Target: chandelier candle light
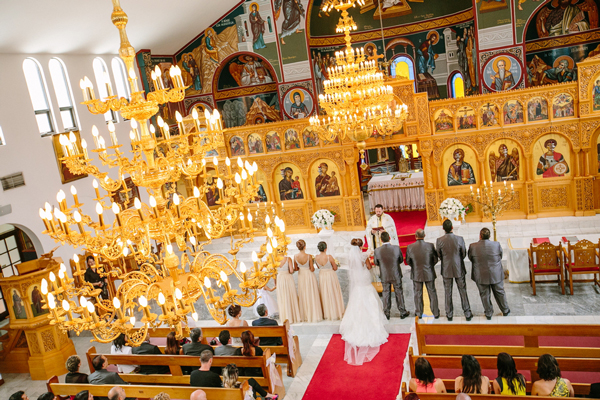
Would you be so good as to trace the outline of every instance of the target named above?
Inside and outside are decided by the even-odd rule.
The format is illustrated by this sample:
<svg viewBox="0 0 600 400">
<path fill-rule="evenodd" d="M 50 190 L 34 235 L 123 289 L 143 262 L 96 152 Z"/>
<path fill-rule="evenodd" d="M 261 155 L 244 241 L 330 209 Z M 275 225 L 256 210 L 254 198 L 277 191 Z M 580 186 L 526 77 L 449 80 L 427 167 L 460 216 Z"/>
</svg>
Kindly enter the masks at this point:
<svg viewBox="0 0 600 400">
<path fill-rule="evenodd" d="M 189 315 L 198 320 L 195 302 L 202 297 L 212 317 L 221 324 L 226 322 L 225 309 L 230 305 L 252 306 L 257 299 L 256 290 L 262 288 L 274 276 L 290 241 L 285 235 L 285 224 L 272 207 L 264 210 L 265 225 L 268 235 L 258 251 L 253 253 L 254 270 L 250 271 L 236 257 L 243 245 L 254 240 L 255 230 L 249 204 L 258 193 L 257 166 L 239 158 L 233 163 L 227 157 L 224 168 L 219 169 L 217 157 L 212 158 L 220 196 L 216 207 L 209 207 L 204 199 L 209 189 L 206 157 L 223 144 L 222 124 L 218 112 L 199 115 L 196 110 L 185 120 L 177 113 L 179 134 L 171 137 L 168 126 L 159 116 L 156 121 L 163 135 L 160 139 L 148 120 L 158 112 L 158 104 L 183 101 L 185 90 L 178 66 L 170 68 L 174 89 L 163 89 L 158 68 L 153 74 L 154 90 L 147 95 L 138 89 L 133 67 L 135 51 L 128 41 L 125 28 L 128 19 L 117 0 L 113 0 L 112 22 L 119 29 L 121 41 L 119 53 L 128 68 L 132 99 L 128 100 L 111 94 L 104 100 L 95 98 L 93 86 L 87 77 L 82 80 L 85 103 L 93 114 L 102 114 L 110 109 L 131 120 L 130 154 L 126 155 L 118 141 L 113 123 L 108 123 L 111 145 L 107 146 L 97 127 L 91 128 L 96 149 L 90 150 L 83 139 L 80 150 L 73 134 L 59 138 L 66 154 L 61 160 L 75 174 L 87 173 L 94 176 L 96 215 L 85 215 L 75 189 L 71 187 L 73 201 L 71 205 L 61 189 L 57 196 L 58 207 L 47 203 L 39 212 L 49 235 L 57 242 L 83 248 L 86 253 L 93 254 L 98 273 L 103 278 L 116 278 L 122 281 L 113 299 L 101 299 L 101 290 L 86 282 L 77 287 L 62 264 L 58 278 L 52 273 L 42 281 L 42 290 L 51 321 L 62 329 L 76 332 L 91 331 L 98 342 L 109 343 L 123 332 L 133 347 L 144 341 L 148 329 L 167 324 L 181 337 Z M 129 191 L 124 179 L 127 175 L 136 186 L 147 189 L 148 205 L 135 197 L 133 208 L 123 209 L 111 199 L 121 194 L 129 202 Z M 211 254 L 203 248 L 214 239 L 230 235 L 232 261 L 221 254 Z M 174 183 L 184 178 L 194 190 L 188 198 L 177 193 Z M 110 176 L 91 163 L 90 153 L 95 153 L 103 165 L 118 170 Z M 133 257 L 139 269 L 127 272 L 125 268 L 126 257 Z M 73 275 L 83 281 L 84 270 L 80 268 L 79 255 L 73 257 L 77 271 Z M 151 312 L 153 302 L 161 311 L 160 316 Z M 136 323 L 135 311 L 142 312 L 143 317 Z"/>
<path fill-rule="evenodd" d="M 337 136 L 342 140 L 347 137 L 352 140 L 358 142 L 362 163 L 361 167 L 366 168 L 364 157 L 366 145 L 365 140 L 374 135 L 389 136 L 401 129 L 408 114 L 406 104 L 395 104 L 392 86 L 385 85 L 384 73 L 379 68 L 376 60 L 368 60 L 364 53 L 364 48 L 354 49 L 351 45 L 350 31 L 358 29 L 353 19 L 348 13 L 348 9 L 355 6 L 355 2 L 364 6 L 364 0 L 333 0 L 325 3 L 322 10 L 327 13 L 334 8 L 342 13 L 336 28 L 336 33 L 345 33 L 346 49 L 335 53 L 336 65 L 328 69 L 329 80 L 324 81 L 324 94 L 319 94 L 319 104 L 325 111 L 327 115 L 322 117 L 314 116 L 310 118 L 310 123 L 322 140 L 333 141 Z"/>
<path fill-rule="evenodd" d="M 497 194 L 494 192 L 493 181 L 490 181 L 488 186 L 486 181 L 484 181 L 484 187 L 482 192 L 480 195 L 480 189 L 477 187 L 477 195 L 473 191 L 473 186 L 470 186 L 470 192 L 472 200 L 481 205 L 484 216 L 491 216 L 492 220 L 494 237 L 494 241 L 497 241 L 497 236 L 496 227 L 497 217 L 501 215 L 509 203 L 513 201 L 514 197 L 514 188 L 512 183 L 511 183 L 509 192 L 506 181 L 504 181 L 504 190 L 498 189 Z"/>
</svg>

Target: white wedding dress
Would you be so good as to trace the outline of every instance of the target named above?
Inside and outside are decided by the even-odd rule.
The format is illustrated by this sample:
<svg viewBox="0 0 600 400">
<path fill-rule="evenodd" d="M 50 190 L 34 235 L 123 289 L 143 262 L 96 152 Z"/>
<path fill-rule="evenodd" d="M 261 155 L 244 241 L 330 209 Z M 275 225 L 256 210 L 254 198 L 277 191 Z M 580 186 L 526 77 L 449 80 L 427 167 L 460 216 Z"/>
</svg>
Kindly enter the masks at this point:
<svg viewBox="0 0 600 400">
<path fill-rule="evenodd" d="M 371 361 L 378 353 L 381 345 L 387 342 L 388 334 L 385 328 L 386 318 L 382 309 L 382 303 L 376 290 L 372 285 L 370 272 L 365 266 L 366 254 L 363 254 L 357 246 L 352 246 L 349 256 L 350 284 L 349 301 L 340 326 L 340 332 L 345 343 L 345 353 L 344 360 L 351 365 L 361 365 L 365 362 Z"/>
</svg>

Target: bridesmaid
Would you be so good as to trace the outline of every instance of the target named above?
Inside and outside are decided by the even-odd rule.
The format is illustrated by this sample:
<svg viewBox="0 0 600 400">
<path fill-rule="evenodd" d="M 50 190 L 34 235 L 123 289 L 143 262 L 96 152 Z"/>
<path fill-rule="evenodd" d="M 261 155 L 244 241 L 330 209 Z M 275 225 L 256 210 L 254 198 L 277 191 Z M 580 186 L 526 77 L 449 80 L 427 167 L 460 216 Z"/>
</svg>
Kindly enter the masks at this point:
<svg viewBox="0 0 600 400">
<path fill-rule="evenodd" d="M 235 304 L 228 307 L 228 313 L 232 318 L 226 322 L 226 327 L 248 327 L 248 322 L 241 319 L 242 311 L 242 306 Z M 232 337 L 232 346 L 242 346 L 242 342 L 240 337 Z"/>
<path fill-rule="evenodd" d="M 302 320 L 308 322 L 319 322 L 323 320 L 323 315 L 317 279 L 314 273 L 314 266 L 312 256 L 305 252 L 306 244 L 304 240 L 297 240 L 296 245 L 300 253 L 294 256 L 294 261 L 295 269 L 299 271 L 298 276 L 298 285 L 299 303 Z"/>
<path fill-rule="evenodd" d="M 279 316 L 283 324 L 286 319 L 292 324 L 302 321 L 302 315 L 299 308 L 298 301 L 298 297 L 293 277 L 293 264 L 291 258 L 285 256 L 280 265 L 277 277 L 275 283 L 277 290 L 277 300 L 279 307 Z"/>
<path fill-rule="evenodd" d="M 340 320 L 344 312 L 344 304 L 340 284 L 336 272 L 337 268 L 337 264 L 332 256 L 326 253 L 327 246 L 326 242 L 319 242 L 317 247 L 320 252 L 315 258 L 315 262 L 320 270 L 320 285 L 321 299 L 323 306 L 324 319 L 331 320 Z"/>
</svg>

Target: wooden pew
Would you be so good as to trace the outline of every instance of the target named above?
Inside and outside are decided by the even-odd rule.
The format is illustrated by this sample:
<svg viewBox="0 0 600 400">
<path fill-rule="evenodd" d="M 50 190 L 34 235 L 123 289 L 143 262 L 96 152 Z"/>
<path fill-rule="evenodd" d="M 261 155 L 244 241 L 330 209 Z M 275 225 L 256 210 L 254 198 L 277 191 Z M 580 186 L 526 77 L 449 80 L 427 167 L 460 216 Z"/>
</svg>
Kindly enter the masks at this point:
<svg viewBox="0 0 600 400">
<path fill-rule="evenodd" d="M 295 352 L 294 362 L 289 354 L 288 337 L 287 333 L 291 327 L 287 319 L 281 326 L 255 327 L 251 326 L 247 327 L 227 327 L 223 326 L 217 327 L 201 327 L 203 336 L 202 343 L 208 344 L 205 338 L 218 338 L 219 333 L 223 330 L 229 330 L 231 337 L 241 337 L 242 332 L 249 330 L 253 333 L 255 337 L 281 337 L 283 346 L 259 346 L 264 350 L 269 349 L 272 354 L 276 354 L 277 362 L 287 364 L 287 372 L 288 376 L 295 377 L 297 371 L 302 363 L 302 359 L 299 348 L 298 336 L 293 336 Z M 157 328 L 149 331 L 151 337 L 165 337 L 174 330 L 167 328 Z"/>
<path fill-rule="evenodd" d="M 211 388 L 153 385 L 125 385 L 121 386 L 124 390 L 127 398 L 150 399 L 162 392 L 166 392 L 174 399 L 189 399 L 192 393 L 196 390 L 203 390 L 206 394 L 208 400 L 244 400 L 243 392 L 247 389 L 248 385 L 246 380 L 239 389 L 219 388 Z M 92 395 L 97 396 L 107 397 L 108 393 L 115 385 L 70 384 L 60 383 L 55 375 L 47 383 L 47 390 L 51 392 L 56 396 L 73 396 L 81 391 L 88 390 Z"/>
<path fill-rule="evenodd" d="M 168 365 L 170 370 L 171 374 L 152 374 L 148 375 L 142 374 L 119 374 L 126 381 L 133 384 L 150 384 L 155 383 L 172 386 L 175 385 L 189 385 L 190 381 L 189 375 L 183 375 L 181 367 L 186 366 L 199 367 L 200 364 L 199 357 L 195 356 L 173 355 L 119 355 L 103 354 L 97 353 L 93 345 L 86 354 L 90 373 L 96 372 L 91 362 L 97 355 L 105 355 L 109 364 L 138 365 Z M 256 381 L 268 391 L 271 392 L 272 377 L 266 361 L 271 355 L 270 349 L 265 349 L 263 356 L 252 357 L 240 356 L 214 356 L 212 366 L 215 367 L 224 367 L 229 364 L 233 363 L 240 368 L 261 368 L 264 377 L 253 377 Z M 285 396 L 285 387 L 277 385 L 274 392 L 282 398 Z M 282 382 L 282 375 L 281 366 L 277 365 L 276 367 L 279 378 Z M 239 377 L 240 382 L 246 380 L 250 377 Z"/>
<path fill-rule="evenodd" d="M 433 356 L 427 355 L 425 356 L 415 355 L 411 346 L 409 349 L 409 360 L 411 377 L 415 377 L 415 362 L 420 357 L 425 357 L 431 365 L 435 373 L 437 369 L 450 369 L 461 370 L 461 356 L 443 356 L 439 355 Z M 562 358 L 557 358 L 560 367 L 562 372 L 600 372 L 600 359 Z M 517 368 L 520 372 L 526 370 L 530 371 L 532 381 L 526 382 L 527 386 L 527 393 L 531 392 L 532 382 L 540 379 L 536 372 L 538 357 L 525 357 L 513 356 Z M 481 366 L 482 370 L 496 370 L 497 366 L 497 356 L 476 356 L 477 359 Z M 590 383 L 581 383 L 571 382 L 577 396 L 588 396 L 590 389 Z M 442 379 L 448 391 L 454 391 L 454 379 Z M 496 376 L 489 376 L 491 382 Z"/>
<path fill-rule="evenodd" d="M 523 396 L 501 395 L 489 394 L 485 395 L 481 394 L 469 394 L 470 400 L 513 400 L 517 399 L 530 400 L 556 400 L 556 397 L 536 396 Z M 457 395 L 454 393 L 445 393 L 441 394 L 435 393 L 417 393 L 419 400 L 455 400 Z M 409 393 L 407 390 L 407 385 L 404 381 L 401 386 L 401 398 L 404 400 Z"/>
<path fill-rule="evenodd" d="M 455 355 L 470 354 L 476 356 L 495 356 L 501 352 L 506 352 L 514 356 L 527 356 L 536 357 L 548 353 L 556 357 L 585 358 L 600 358 L 600 347 L 582 347 L 546 346 L 540 347 L 538 338 L 541 336 L 581 337 L 600 337 L 600 325 L 571 325 L 507 324 L 421 324 L 416 317 L 416 334 L 419 354 L 436 355 Z M 448 344 L 428 344 L 425 336 L 446 335 L 484 336 L 523 336 L 523 346 L 491 345 Z"/>
</svg>

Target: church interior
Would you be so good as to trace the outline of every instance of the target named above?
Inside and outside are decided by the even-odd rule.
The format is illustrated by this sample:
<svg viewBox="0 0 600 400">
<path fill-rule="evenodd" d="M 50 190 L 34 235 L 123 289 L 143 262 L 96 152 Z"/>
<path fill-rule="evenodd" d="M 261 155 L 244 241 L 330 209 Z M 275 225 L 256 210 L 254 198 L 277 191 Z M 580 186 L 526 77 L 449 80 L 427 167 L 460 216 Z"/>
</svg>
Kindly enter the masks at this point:
<svg viewBox="0 0 600 400">
<path fill-rule="evenodd" d="M 509 395 L 600 398 L 600 178 L 600 0 L 180 0 L 167 4 L 154 0 L 36 1 L 0 2 L 0 183 L 0 396 L 14 400 L 232 399 L 273 398 L 292 400 L 340 399 L 481 400 Z M 351 268 L 355 239 L 382 308 L 388 337 L 373 359 L 359 366 L 346 362 L 341 325 L 354 289 Z M 379 251 L 387 242 L 399 248 L 396 283 L 389 283 Z M 217 373 L 217 386 L 193 383 L 196 370 Z M 448 273 L 453 257 L 457 260 L 456 274 Z"/>
</svg>

